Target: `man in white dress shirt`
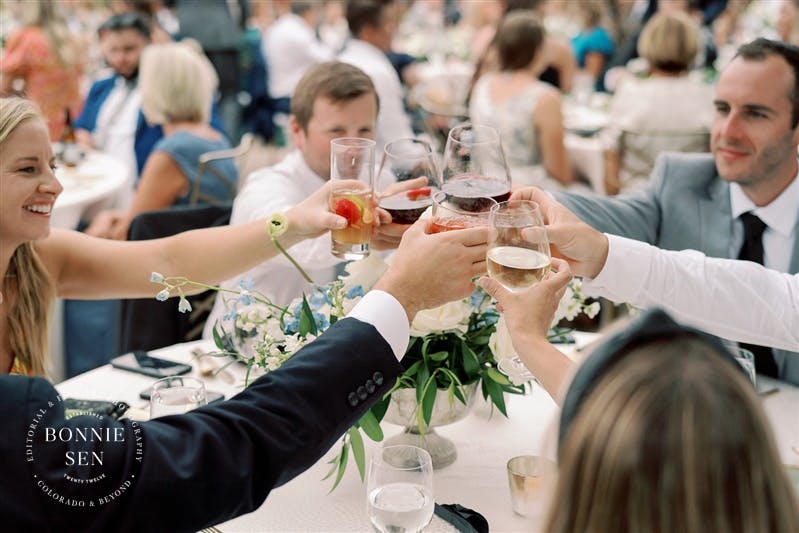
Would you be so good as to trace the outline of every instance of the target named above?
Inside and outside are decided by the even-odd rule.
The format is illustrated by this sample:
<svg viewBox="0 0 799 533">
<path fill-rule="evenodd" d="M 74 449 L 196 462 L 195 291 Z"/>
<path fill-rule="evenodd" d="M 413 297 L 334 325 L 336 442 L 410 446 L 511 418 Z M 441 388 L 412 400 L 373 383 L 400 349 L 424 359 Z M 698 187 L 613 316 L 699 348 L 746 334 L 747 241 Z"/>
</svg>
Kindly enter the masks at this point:
<svg viewBox="0 0 799 533">
<path fill-rule="evenodd" d="M 263 51 L 267 62 L 269 75 L 268 83 L 269 95 L 276 103 L 277 111 L 289 113 L 289 101 L 301 77 L 314 64 L 332 59 L 334 54 L 317 37 L 315 31 L 318 3 L 308 0 L 303 1 L 293 0 L 290 4 L 290 12 L 283 14 L 269 27 L 264 38 Z"/>
<path fill-rule="evenodd" d="M 291 103 L 292 114 L 289 120 L 290 131 L 296 148 L 277 164 L 250 174 L 235 200 L 230 225 L 241 224 L 282 211 L 302 201 L 329 180 L 330 166 L 330 140 L 340 137 L 357 137 L 373 139 L 375 123 L 378 112 L 378 101 L 373 84 L 366 74 L 349 64 L 337 62 L 319 63 L 307 71 L 298 84 Z M 312 288 L 285 257 L 279 256 L 222 285 L 227 288 L 237 288 L 240 279 L 253 279 L 255 288 L 278 305 L 286 305 Z M 288 251 L 318 285 L 335 280 L 335 267 L 341 260 L 331 255 L 329 234 L 292 246 Z M 225 314 L 223 299 L 218 295 L 214 307 L 205 325 L 204 337 L 211 338 L 214 323 Z"/>
<path fill-rule="evenodd" d="M 353 37 L 339 56 L 338 60 L 355 65 L 369 75 L 377 90 L 380 102 L 380 111 L 378 115 L 376 139 L 378 154 L 387 143 L 400 138 L 413 136 L 410 120 L 404 109 L 403 89 L 399 76 L 386 55 L 390 49 L 396 25 L 396 6 L 391 1 L 369 0 L 360 0 L 347 3 L 346 16 Z"/>
<path fill-rule="evenodd" d="M 530 199 L 540 204 L 546 219 L 547 234 L 551 244 L 568 262 L 574 274 L 585 278 L 583 288 L 588 295 L 605 297 L 616 302 L 627 302 L 640 307 L 659 306 L 673 314 L 678 319 L 708 332 L 731 340 L 774 347 L 799 352 L 799 274 L 782 273 L 748 261 L 709 257 L 695 250 L 667 251 L 643 242 L 602 233 L 589 226 L 539 188 L 529 188 L 515 192 L 516 199 Z M 781 378 L 799 385 L 799 375 L 788 373 Z"/>
</svg>

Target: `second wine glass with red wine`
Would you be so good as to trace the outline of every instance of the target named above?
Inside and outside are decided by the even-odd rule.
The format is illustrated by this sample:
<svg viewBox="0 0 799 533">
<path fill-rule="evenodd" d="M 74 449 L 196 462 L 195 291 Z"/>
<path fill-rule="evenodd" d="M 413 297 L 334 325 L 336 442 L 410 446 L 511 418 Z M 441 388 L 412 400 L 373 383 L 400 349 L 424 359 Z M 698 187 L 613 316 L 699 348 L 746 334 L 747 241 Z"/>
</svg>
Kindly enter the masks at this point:
<svg viewBox="0 0 799 533">
<path fill-rule="evenodd" d="M 471 211 L 480 198 L 490 197 L 499 203 L 508 200 L 511 193 L 511 178 L 498 131 L 490 126 L 465 123 L 453 128 L 449 133 L 443 157 L 442 168 L 442 190 L 458 203 L 461 209 Z"/>
</svg>

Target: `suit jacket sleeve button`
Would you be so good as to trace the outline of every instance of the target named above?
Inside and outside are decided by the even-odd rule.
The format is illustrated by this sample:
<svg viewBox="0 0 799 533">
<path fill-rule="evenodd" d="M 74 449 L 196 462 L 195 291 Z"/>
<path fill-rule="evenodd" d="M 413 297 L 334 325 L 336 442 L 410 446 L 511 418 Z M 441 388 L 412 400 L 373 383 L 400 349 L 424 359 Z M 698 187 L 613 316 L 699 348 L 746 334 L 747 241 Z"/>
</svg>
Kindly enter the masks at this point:
<svg viewBox="0 0 799 533">
<path fill-rule="evenodd" d="M 365 386 L 366 389 L 369 394 L 372 394 L 375 390 L 376 386 L 373 380 L 370 379 L 366 381 Z"/>
<path fill-rule="evenodd" d="M 365 400 L 368 396 L 368 394 L 365 387 L 363 386 L 359 386 L 356 391 L 357 395 L 360 400 Z"/>
<path fill-rule="evenodd" d="M 357 393 L 351 392 L 348 396 L 348 403 L 353 407 L 357 406 L 359 402 L 359 400 L 356 394 Z"/>
<path fill-rule="evenodd" d="M 383 376 L 381 372 L 375 372 L 373 376 L 373 380 L 374 382 L 377 386 L 381 386 L 383 384 L 384 380 Z"/>
</svg>

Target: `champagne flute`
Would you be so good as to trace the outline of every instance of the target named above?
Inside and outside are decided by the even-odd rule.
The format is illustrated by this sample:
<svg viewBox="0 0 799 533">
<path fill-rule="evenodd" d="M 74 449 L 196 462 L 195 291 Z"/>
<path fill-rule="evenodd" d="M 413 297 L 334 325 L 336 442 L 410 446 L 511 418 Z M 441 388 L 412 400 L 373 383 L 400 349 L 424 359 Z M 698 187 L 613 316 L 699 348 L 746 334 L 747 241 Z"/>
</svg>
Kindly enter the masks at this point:
<svg viewBox="0 0 799 533">
<path fill-rule="evenodd" d="M 422 177 L 427 178 L 427 186 L 390 195 L 381 195 L 379 206 L 391 214 L 393 222 L 401 224 L 413 224 L 432 203 L 432 196 L 439 188 L 439 182 L 440 178 L 435 153 L 431 145 L 425 140 L 413 138 L 402 138 L 391 142 L 385 146 L 378 175 L 378 190 L 384 191 L 395 183 Z"/>
<path fill-rule="evenodd" d="M 375 216 L 373 203 L 374 179 L 375 141 L 361 138 L 339 138 L 331 140 L 331 182 L 330 211 L 347 219 L 348 224 L 345 228 L 331 231 L 331 251 L 334 256 L 347 260 L 363 259 L 369 255 L 371 235 Z"/>
<path fill-rule="evenodd" d="M 433 484 L 433 469 L 431 456 L 426 450 L 410 445 L 397 445 L 380 448 L 371 459 L 367 483 L 367 502 L 370 519 L 376 530 L 382 533 L 394 533 L 419 532 L 431 521 L 434 511 Z"/>
<path fill-rule="evenodd" d="M 150 400 L 150 418 L 176 414 L 183 414 L 197 407 L 207 404 L 205 384 L 200 380 L 192 377 L 172 376 L 160 379 L 153 384 Z"/>
<path fill-rule="evenodd" d="M 513 292 L 521 291 L 541 281 L 551 269 L 551 259 L 549 245 L 540 208 L 536 202 L 521 200 L 509 200 L 492 207 L 489 216 L 488 250 L 486 259 L 488 275 Z M 513 380 L 523 381 L 533 379 L 532 375 L 518 356 L 499 360 L 498 367 Z"/>
<path fill-rule="evenodd" d="M 507 200 L 511 192 L 511 178 L 498 131 L 490 126 L 466 123 L 454 127 L 449 133 L 445 148 L 442 166 L 442 190 L 455 198 L 463 210 L 473 210 L 473 200 L 477 198 L 490 197 L 499 202 Z"/>
</svg>

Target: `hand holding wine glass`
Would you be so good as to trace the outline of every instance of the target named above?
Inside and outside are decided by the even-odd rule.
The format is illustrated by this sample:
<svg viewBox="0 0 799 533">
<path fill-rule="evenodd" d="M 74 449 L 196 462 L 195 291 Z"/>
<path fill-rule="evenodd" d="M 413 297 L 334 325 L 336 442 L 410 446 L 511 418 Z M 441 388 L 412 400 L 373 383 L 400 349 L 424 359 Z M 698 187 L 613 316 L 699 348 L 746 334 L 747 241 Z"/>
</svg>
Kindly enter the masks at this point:
<svg viewBox="0 0 799 533">
<path fill-rule="evenodd" d="M 551 257 L 543 219 L 538 203 L 522 200 L 510 200 L 499 204 L 491 208 L 489 219 L 488 251 L 486 259 L 488 274 L 511 292 L 519 292 L 543 280 L 550 270 Z M 533 378 L 519 356 L 499 361 L 499 367 L 507 376 L 520 380 Z"/>
</svg>

